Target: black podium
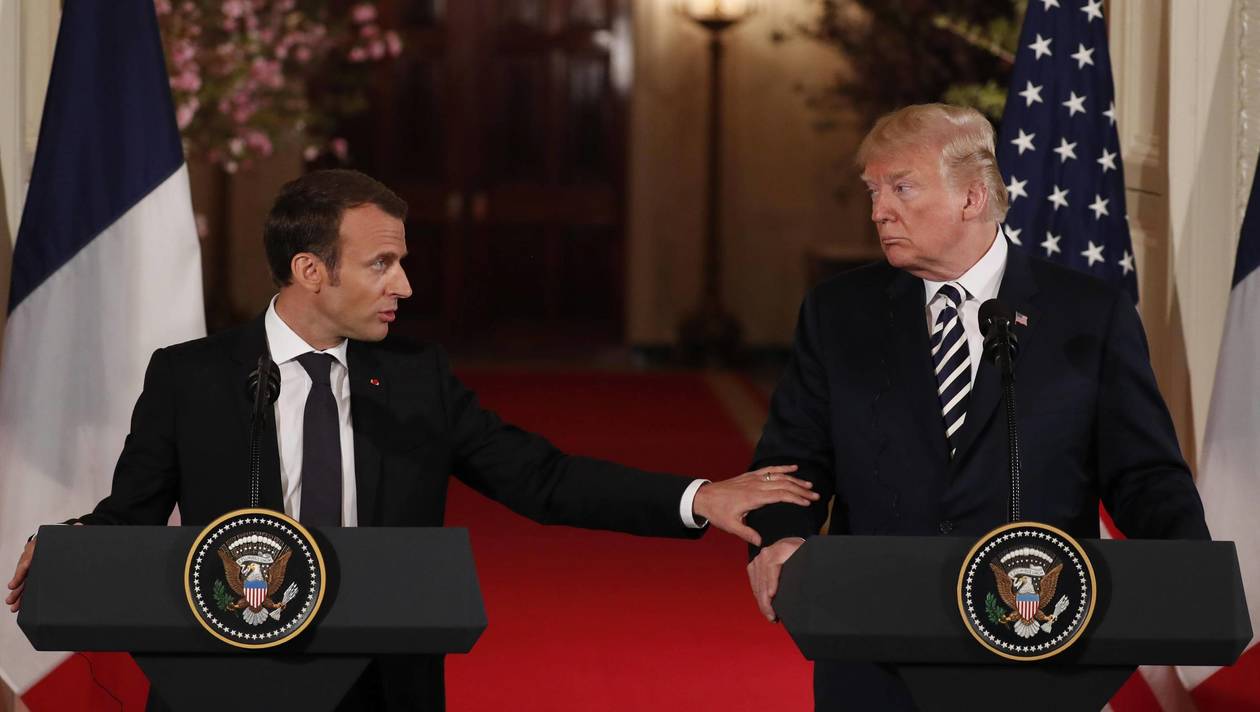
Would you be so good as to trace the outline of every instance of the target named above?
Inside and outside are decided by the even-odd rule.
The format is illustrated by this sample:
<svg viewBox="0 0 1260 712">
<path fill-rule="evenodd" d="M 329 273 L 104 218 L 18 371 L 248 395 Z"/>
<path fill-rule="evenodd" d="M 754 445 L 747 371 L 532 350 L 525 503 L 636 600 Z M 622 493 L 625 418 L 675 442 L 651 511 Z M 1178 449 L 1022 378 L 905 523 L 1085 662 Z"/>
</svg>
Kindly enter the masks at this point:
<svg viewBox="0 0 1260 712">
<path fill-rule="evenodd" d="M 785 563 L 774 607 L 806 659 L 894 664 L 921 710 L 979 710 L 1014 707 L 1020 710 L 1100 710 L 1138 665 L 1230 665 L 1253 637 L 1233 542 L 1082 540 L 1098 577 L 1098 606 L 1082 639 L 1057 656 L 1038 662 L 1006 661 L 981 647 L 966 629 L 957 606 L 956 593 L 960 568 L 975 540 L 962 538 L 829 536 L 811 538 Z"/>
<path fill-rule="evenodd" d="M 328 528 L 311 532 L 324 555 L 329 585 L 314 623 L 296 639 L 278 648 L 256 651 L 236 649 L 212 636 L 195 619 L 185 597 L 182 576 L 189 548 L 201 529 L 194 527 L 94 527 L 42 526 L 17 623 L 37 650 L 131 652 L 160 698 L 177 710 L 221 710 L 239 707 L 244 698 L 263 709 L 332 710 L 374 655 L 468 653 L 487 624 L 467 531 L 455 528 Z"/>
</svg>

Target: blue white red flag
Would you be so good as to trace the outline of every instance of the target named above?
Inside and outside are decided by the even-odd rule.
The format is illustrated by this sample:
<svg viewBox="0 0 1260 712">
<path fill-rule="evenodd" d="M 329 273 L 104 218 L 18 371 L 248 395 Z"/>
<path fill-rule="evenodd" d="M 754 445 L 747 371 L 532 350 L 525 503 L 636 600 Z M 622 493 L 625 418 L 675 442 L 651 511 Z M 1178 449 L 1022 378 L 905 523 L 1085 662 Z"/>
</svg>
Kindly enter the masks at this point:
<svg viewBox="0 0 1260 712">
<path fill-rule="evenodd" d="M 155 348 L 205 335 L 200 256 L 180 136 L 177 129 L 153 0 L 69 0 L 65 1 L 28 192 L 14 248 L 11 287 L 0 380 L 0 561 L 10 567 L 36 527 L 84 513 L 107 493 L 148 359 Z M 21 696 L 62 664 L 66 654 L 34 652 L 8 612 L 0 617 L 0 678 Z M 84 703 L 65 698 L 45 708 L 87 708 Z M 33 712 L 42 707 L 26 697 Z"/>
</svg>

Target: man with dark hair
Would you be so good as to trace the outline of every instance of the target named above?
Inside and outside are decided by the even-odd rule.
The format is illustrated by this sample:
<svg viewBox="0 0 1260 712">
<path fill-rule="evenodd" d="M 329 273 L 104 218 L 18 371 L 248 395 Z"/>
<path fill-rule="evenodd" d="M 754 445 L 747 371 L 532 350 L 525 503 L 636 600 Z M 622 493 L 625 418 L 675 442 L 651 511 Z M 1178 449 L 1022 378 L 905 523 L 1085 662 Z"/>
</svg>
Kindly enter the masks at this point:
<svg viewBox="0 0 1260 712">
<path fill-rule="evenodd" d="M 412 292 L 399 260 L 407 253 L 403 221 L 407 206 L 379 182 L 353 171 L 321 171 L 285 185 L 266 222 L 265 243 L 274 278 L 280 289 L 265 313 L 247 325 L 209 337 L 161 349 L 153 354 L 109 494 L 80 524 L 164 524 L 177 504 L 184 525 L 204 525 L 226 512 L 249 506 L 247 431 L 251 412 L 243 387 L 260 354 L 268 353 L 280 369 L 281 389 L 273 410 L 276 438 L 263 438 L 260 504 L 315 526 L 441 526 L 449 475 L 535 521 L 653 536 L 698 537 L 707 522 L 756 544 L 760 538 L 742 522 L 749 510 L 773 502 L 807 505 L 816 496 L 784 466 L 769 467 L 719 482 L 641 471 L 560 452 L 542 438 L 505 424 L 455 378 L 441 349 L 432 345 L 413 347 L 385 339 L 399 303 Z M 342 709 L 440 710 L 444 705 L 441 656 L 391 656 L 374 661 L 343 703 Z M 34 542 L 30 543 L 19 562 L 6 603 L 17 610 Z"/>
</svg>

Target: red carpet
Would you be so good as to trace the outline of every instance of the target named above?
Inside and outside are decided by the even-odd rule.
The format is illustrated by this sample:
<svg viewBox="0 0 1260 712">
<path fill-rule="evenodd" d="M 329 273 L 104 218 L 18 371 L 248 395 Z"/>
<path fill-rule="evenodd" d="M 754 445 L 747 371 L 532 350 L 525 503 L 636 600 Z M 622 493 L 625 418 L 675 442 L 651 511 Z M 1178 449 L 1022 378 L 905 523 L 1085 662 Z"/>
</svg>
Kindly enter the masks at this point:
<svg viewBox="0 0 1260 712">
<path fill-rule="evenodd" d="M 711 531 L 699 542 L 659 540 L 533 524 L 454 482 L 448 508 L 448 525 L 469 527 L 491 625 L 470 655 L 449 657 L 447 671 L 449 708 L 454 712 L 497 709 L 530 710 L 810 710 L 810 668 L 780 626 L 768 624 L 758 615 L 745 575 L 746 548 L 737 538 Z M 744 471 L 752 449 L 698 374 L 461 372 L 485 404 L 511 422 L 544 435 L 565 451 L 609 459 L 642 468 L 724 479 Z"/>
</svg>

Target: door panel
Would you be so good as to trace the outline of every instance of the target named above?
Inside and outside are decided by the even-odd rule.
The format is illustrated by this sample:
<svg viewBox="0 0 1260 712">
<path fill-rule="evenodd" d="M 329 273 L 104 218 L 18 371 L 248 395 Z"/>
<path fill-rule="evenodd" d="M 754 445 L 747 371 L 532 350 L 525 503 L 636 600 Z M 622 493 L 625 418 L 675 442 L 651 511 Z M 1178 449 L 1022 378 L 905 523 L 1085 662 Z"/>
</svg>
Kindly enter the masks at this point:
<svg viewBox="0 0 1260 712">
<path fill-rule="evenodd" d="M 612 339 L 620 339 L 623 307 L 625 211 L 626 86 L 615 86 L 613 52 L 627 62 L 629 0 L 381 0 L 382 16 L 404 36 L 404 56 L 378 70 L 369 115 L 349 127 L 355 164 L 395 188 L 410 205 L 408 269 L 416 296 L 400 311 L 398 329 L 418 337 L 447 339 L 494 329 L 500 324 L 536 325 L 542 333 L 572 323 L 604 325 Z"/>
</svg>

